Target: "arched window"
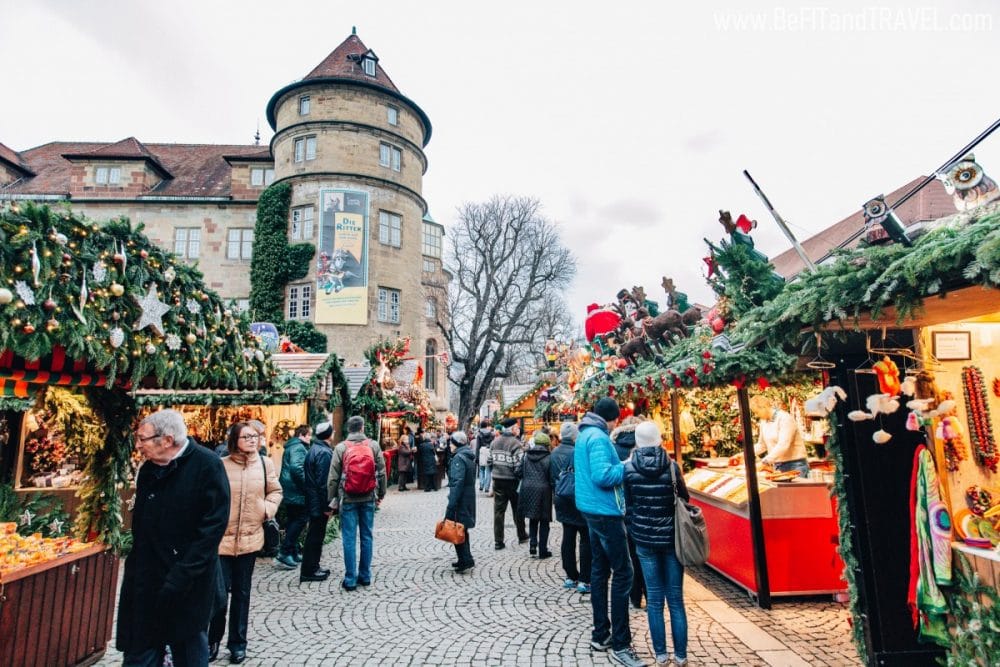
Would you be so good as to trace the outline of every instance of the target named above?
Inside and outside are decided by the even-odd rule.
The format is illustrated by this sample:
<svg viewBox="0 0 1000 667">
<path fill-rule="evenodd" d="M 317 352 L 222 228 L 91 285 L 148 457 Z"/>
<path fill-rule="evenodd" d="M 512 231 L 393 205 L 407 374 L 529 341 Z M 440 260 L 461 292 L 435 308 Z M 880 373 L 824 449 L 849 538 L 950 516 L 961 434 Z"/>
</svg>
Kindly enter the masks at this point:
<svg viewBox="0 0 1000 667">
<path fill-rule="evenodd" d="M 426 357 L 425 362 L 425 387 L 431 391 L 436 391 L 437 379 L 437 367 L 438 363 L 436 345 L 434 339 L 428 339 L 426 343 L 425 352 Z"/>
</svg>

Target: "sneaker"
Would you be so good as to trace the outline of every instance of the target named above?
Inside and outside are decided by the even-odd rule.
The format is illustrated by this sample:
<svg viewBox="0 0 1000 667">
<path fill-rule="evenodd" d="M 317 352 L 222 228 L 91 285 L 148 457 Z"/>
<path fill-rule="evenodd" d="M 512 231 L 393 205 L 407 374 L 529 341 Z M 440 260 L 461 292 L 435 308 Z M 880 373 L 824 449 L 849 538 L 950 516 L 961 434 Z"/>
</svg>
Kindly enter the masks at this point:
<svg viewBox="0 0 1000 667">
<path fill-rule="evenodd" d="M 591 594 L 591 585 L 582 582 L 576 585 L 576 589 L 578 593 L 583 594 Z"/>
<path fill-rule="evenodd" d="M 687 658 L 676 658 L 675 656 L 675 664 L 679 667 L 685 667 L 688 663 L 689 662 Z"/>
<path fill-rule="evenodd" d="M 300 564 L 303 560 L 302 554 L 298 553 L 293 554 L 293 558 L 295 562 Z"/>
<path fill-rule="evenodd" d="M 289 570 L 297 569 L 298 565 L 293 556 L 286 554 L 282 554 L 274 558 L 275 565 L 278 569 Z"/>
<path fill-rule="evenodd" d="M 598 651 L 607 651 L 611 646 L 611 639 L 610 635 L 604 639 L 600 641 L 591 639 L 590 644 L 591 649 Z"/>
<path fill-rule="evenodd" d="M 656 667 L 662 667 L 670 664 L 670 660 L 669 656 L 656 656 L 656 661 L 655 663 Z"/>
<path fill-rule="evenodd" d="M 577 582 L 571 579 L 565 579 L 563 584 L 563 588 L 568 589 L 572 589 L 576 587 L 577 586 Z"/>
<path fill-rule="evenodd" d="M 627 647 L 629 648 L 611 652 L 610 657 L 613 661 L 618 663 L 627 667 L 646 667 L 646 663 L 639 658 L 632 647 Z"/>
</svg>

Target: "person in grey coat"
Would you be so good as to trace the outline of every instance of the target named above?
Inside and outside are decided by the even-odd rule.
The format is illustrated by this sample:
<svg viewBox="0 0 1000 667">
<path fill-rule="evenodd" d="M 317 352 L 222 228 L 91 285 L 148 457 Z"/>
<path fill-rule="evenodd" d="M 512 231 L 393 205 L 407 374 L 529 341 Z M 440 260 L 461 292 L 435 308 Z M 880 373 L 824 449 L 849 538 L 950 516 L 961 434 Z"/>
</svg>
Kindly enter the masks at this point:
<svg viewBox="0 0 1000 667">
<path fill-rule="evenodd" d="M 591 548 L 586 521 L 576 506 L 574 497 L 566 498 L 554 495 L 555 518 L 563 525 L 561 548 L 562 566 L 566 575 L 563 586 L 568 589 L 576 588 L 579 593 L 584 594 L 590 593 L 591 569 Z M 555 490 L 560 475 L 565 472 L 573 476 L 573 461 L 578 428 L 574 422 L 563 422 L 560 428 L 560 444 L 552 452 L 550 462 L 550 477 L 552 486 Z M 579 538 L 579 561 L 577 561 L 577 538 Z"/>
<path fill-rule="evenodd" d="M 450 437 L 449 443 L 452 455 L 449 465 L 448 476 L 449 495 L 445 518 L 462 524 L 466 530 L 466 540 L 461 544 L 455 545 L 457 560 L 453 564 L 456 573 L 462 573 L 472 568 L 475 564 L 471 552 L 469 530 L 476 525 L 476 463 L 475 456 L 468 444 L 468 438 L 464 432 L 456 431 Z"/>
</svg>

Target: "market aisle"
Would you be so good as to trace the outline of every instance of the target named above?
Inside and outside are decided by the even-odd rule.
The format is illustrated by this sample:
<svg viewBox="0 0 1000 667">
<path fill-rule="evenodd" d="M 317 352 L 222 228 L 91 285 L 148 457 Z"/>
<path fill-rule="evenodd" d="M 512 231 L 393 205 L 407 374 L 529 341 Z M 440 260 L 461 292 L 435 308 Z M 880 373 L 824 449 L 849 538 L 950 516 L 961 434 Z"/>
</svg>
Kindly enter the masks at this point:
<svg viewBox="0 0 1000 667">
<path fill-rule="evenodd" d="M 328 582 L 299 585 L 297 572 L 275 570 L 270 561 L 257 561 L 247 665 L 607 665 L 607 654 L 591 652 L 588 646 L 590 621 L 589 599 L 563 589 L 558 556 L 541 562 L 528 557 L 527 545 L 510 545 L 514 525 L 508 525 L 508 549 L 496 553 L 492 547 L 492 499 L 480 496 L 478 506 L 479 527 L 471 532 L 477 567 L 465 576 L 452 573 L 453 548 L 432 538 L 434 522 L 443 514 L 447 491 L 432 493 L 391 491 L 376 518 L 374 581 L 369 589 L 346 594 L 339 587 L 343 569 L 339 540 L 327 545 L 322 564 L 333 571 Z M 689 654 L 692 665 L 858 665 L 849 641 L 845 609 L 831 602 L 778 602 L 776 612 L 762 612 L 742 603 L 743 595 L 708 571 L 695 573 L 685 582 L 689 619 Z M 652 664 L 645 611 L 632 610 L 631 619 L 636 649 Z M 111 652 L 99 665 L 119 664 L 119 655 Z M 550 547 L 557 546 L 561 530 L 554 523 Z M 226 650 L 216 664 L 228 664 Z"/>
</svg>

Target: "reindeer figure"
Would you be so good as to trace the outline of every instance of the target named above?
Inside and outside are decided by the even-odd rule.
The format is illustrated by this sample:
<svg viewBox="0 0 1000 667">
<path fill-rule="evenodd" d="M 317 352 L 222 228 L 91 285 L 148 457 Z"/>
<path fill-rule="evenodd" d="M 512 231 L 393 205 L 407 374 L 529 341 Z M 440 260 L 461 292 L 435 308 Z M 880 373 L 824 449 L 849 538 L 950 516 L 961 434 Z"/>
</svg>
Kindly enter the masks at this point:
<svg viewBox="0 0 1000 667">
<path fill-rule="evenodd" d="M 621 341 L 617 351 L 618 355 L 623 358 L 631 365 L 636 366 L 639 358 L 650 359 L 655 356 L 653 351 L 639 329 L 637 329 L 633 318 L 627 311 L 625 299 L 620 298 L 619 303 L 614 306 L 621 318 L 619 326 L 615 332 L 615 337 Z M 638 316 L 644 317 L 648 315 L 641 305 L 636 310 Z"/>
</svg>

